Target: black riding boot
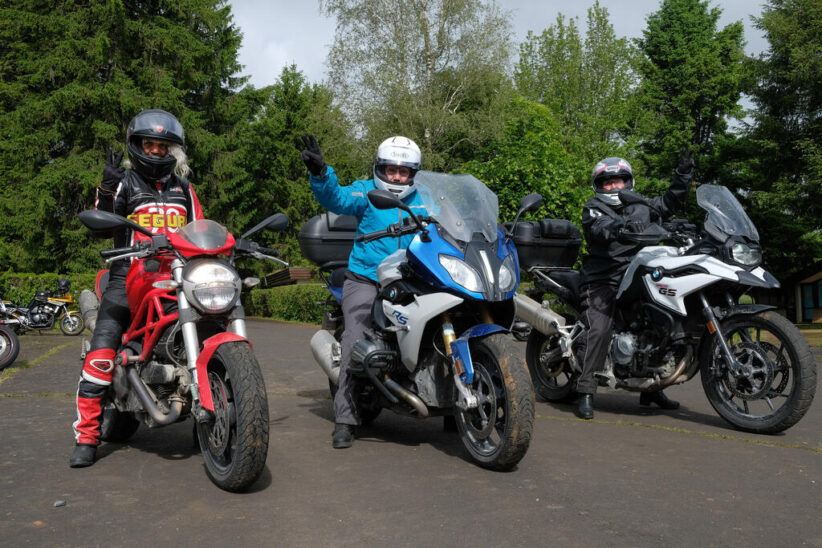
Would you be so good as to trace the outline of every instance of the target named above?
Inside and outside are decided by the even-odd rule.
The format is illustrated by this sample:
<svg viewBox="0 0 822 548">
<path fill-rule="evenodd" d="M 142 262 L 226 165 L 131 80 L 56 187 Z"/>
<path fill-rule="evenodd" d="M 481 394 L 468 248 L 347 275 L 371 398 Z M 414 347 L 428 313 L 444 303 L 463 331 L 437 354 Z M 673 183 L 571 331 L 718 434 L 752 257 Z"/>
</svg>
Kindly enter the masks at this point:
<svg viewBox="0 0 822 548">
<path fill-rule="evenodd" d="M 640 405 L 647 407 L 654 403 L 662 409 L 671 410 L 678 409 L 680 406 L 679 402 L 671 399 L 666 396 L 662 390 L 657 392 L 642 392 L 640 395 Z"/>
<path fill-rule="evenodd" d="M 593 418 L 594 414 L 593 403 L 593 394 L 581 394 L 580 397 L 578 407 L 577 414 L 580 418 L 588 420 Z"/>
</svg>

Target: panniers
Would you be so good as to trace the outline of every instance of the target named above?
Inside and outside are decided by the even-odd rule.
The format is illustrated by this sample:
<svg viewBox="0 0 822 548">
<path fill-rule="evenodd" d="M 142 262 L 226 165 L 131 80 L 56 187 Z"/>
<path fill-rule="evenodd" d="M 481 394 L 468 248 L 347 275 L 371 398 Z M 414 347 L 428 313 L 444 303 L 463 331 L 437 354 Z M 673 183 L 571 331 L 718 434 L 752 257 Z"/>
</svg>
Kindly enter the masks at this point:
<svg viewBox="0 0 822 548">
<path fill-rule="evenodd" d="M 514 234 L 514 242 L 516 246 L 520 265 L 522 269 L 538 266 L 565 267 L 572 267 L 576 261 L 582 242 L 580 231 L 573 223 L 562 219 L 543 219 L 539 221 L 518 221 Z"/>
</svg>

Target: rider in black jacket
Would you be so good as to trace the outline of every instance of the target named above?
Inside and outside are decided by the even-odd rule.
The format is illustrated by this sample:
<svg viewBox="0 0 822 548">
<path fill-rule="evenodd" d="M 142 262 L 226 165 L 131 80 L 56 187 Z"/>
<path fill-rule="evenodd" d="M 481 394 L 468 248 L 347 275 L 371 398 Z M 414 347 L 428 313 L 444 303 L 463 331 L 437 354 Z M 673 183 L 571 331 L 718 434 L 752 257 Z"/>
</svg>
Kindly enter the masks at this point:
<svg viewBox="0 0 822 548">
<path fill-rule="evenodd" d="M 173 232 L 187 223 L 202 217 L 199 201 L 185 178 L 189 171 L 186 160 L 183 128 L 174 116 L 162 110 L 144 110 L 132 119 L 127 129 L 126 140 L 130 170 L 120 166 L 123 154 L 109 150 L 101 184 L 97 190 L 96 208 L 124 216 L 157 233 Z M 127 329 L 130 318 L 125 281 L 131 262 L 122 260 L 112 262 L 108 283 L 103 294 L 89 351 L 86 355 L 77 393 L 77 419 L 73 424 L 76 445 L 69 461 L 70 467 L 86 467 L 94 463 L 100 436 L 103 398 L 112 380 L 115 352 L 123 332 Z M 146 236 L 126 228 L 113 231 L 114 248 L 132 245 Z"/>
<path fill-rule="evenodd" d="M 684 148 L 667 193 L 649 200 L 652 207 L 642 204 L 623 205 L 619 197 L 619 190 L 633 190 L 634 179 L 631 165 L 623 158 L 609 157 L 597 163 L 592 172 L 592 181 L 595 197 L 588 200 L 583 208 L 582 223 L 589 253 L 583 257 L 581 287 L 583 306 L 582 319 L 587 329 L 577 349 L 578 362 L 582 365 L 582 372 L 577 381 L 577 391 L 580 395 L 578 414 L 583 419 L 593 419 L 593 398 L 597 385 L 594 375 L 603 366 L 612 332 L 615 300 L 619 283 L 631 260 L 641 247 L 636 244 L 620 241 L 620 231 L 643 232 L 648 225 L 669 217 L 685 203 L 690 187 L 694 161 Z M 665 409 L 676 409 L 680 405 L 660 392 L 641 393 L 640 404 L 646 406 L 655 403 Z"/>
</svg>

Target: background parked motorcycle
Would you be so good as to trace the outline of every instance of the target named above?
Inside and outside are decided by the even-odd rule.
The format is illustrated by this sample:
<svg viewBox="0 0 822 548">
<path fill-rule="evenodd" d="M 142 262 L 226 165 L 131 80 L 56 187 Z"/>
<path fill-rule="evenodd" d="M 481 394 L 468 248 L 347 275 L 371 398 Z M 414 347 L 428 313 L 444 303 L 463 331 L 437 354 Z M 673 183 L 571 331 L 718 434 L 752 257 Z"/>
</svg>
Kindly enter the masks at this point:
<svg viewBox="0 0 822 548">
<path fill-rule="evenodd" d="M 51 330 L 54 326 L 55 322 L 59 322 L 60 329 L 63 334 L 69 336 L 78 336 L 84 329 L 84 323 L 79 311 L 71 309 L 77 304 L 70 290 L 70 281 L 64 277 L 58 283 L 58 287 L 53 290 L 36 291 L 34 296 L 26 307 L 21 307 L 10 301 L 2 301 L 3 308 L 0 312 L 0 323 L 20 334 L 33 330 Z"/>
<path fill-rule="evenodd" d="M 0 371 L 11 365 L 15 360 L 19 353 L 19 340 L 14 330 L 1 324 L 0 326 Z M 4 307 L 0 304 L 0 311 Z"/>
</svg>

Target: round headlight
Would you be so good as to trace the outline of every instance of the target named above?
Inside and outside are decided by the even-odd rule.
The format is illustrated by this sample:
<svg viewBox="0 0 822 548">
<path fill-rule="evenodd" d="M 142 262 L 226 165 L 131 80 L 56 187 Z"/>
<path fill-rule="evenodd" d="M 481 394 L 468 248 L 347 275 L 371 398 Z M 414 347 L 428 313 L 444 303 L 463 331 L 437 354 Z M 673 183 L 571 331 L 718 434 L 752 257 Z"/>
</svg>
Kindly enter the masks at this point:
<svg viewBox="0 0 822 548">
<path fill-rule="evenodd" d="M 217 314 L 226 312 L 234 306 L 240 295 L 241 283 L 239 276 L 233 268 L 224 263 L 209 259 L 192 261 L 186 265 L 183 274 L 183 288 L 186 296 L 190 303 L 202 312 L 210 314 Z"/>
</svg>

